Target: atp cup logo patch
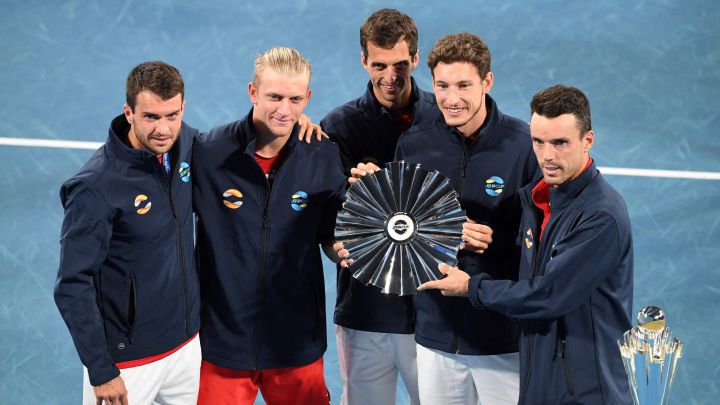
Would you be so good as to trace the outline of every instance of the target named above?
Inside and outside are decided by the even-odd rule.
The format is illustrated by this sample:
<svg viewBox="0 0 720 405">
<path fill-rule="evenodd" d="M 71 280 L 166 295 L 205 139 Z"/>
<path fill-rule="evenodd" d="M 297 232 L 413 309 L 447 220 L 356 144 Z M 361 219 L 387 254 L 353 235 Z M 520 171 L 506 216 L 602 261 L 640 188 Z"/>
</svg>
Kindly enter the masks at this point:
<svg viewBox="0 0 720 405">
<path fill-rule="evenodd" d="M 291 208 L 295 211 L 299 212 L 306 208 L 308 204 L 309 199 L 307 193 L 303 191 L 298 191 L 291 195 Z"/>
<path fill-rule="evenodd" d="M 188 163 L 186 162 L 180 162 L 178 171 L 181 181 L 186 183 L 190 181 L 190 167 Z"/>
<path fill-rule="evenodd" d="M 488 195 L 495 197 L 500 195 L 503 191 L 504 185 L 504 181 L 501 177 L 493 176 L 486 180 L 485 191 Z"/>
<path fill-rule="evenodd" d="M 148 211 L 149 212 L 153 204 L 149 201 L 147 196 L 143 194 L 140 194 L 135 197 L 134 202 L 134 207 L 137 208 L 136 212 L 141 215 L 145 215 Z M 140 207 L 141 203 L 145 202 L 143 201 L 147 201 L 147 203 L 142 207 Z"/>
</svg>

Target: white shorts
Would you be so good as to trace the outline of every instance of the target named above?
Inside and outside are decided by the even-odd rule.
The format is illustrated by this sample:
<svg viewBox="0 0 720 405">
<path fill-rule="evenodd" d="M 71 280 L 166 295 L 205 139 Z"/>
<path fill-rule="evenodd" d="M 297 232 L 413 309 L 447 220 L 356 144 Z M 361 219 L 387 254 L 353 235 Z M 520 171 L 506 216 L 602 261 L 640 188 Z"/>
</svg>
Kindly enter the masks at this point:
<svg viewBox="0 0 720 405">
<path fill-rule="evenodd" d="M 193 340 L 184 345 L 180 350 L 160 360 L 142 366 L 120 369 L 121 376 L 128 393 L 128 404 L 133 405 L 196 405 L 198 396 L 201 353 L 199 338 L 197 335 Z M 83 405 L 96 405 L 96 400 L 93 389 L 89 381 L 87 370 L 84 366 Z"/>
<path fill-rule="evenodd" d="M 417 356 L 419 391 L 421 404 L 434 405 L 438 404 L 449 405 L 457 404 L 504 405 L 517 404 L 519 396 L 519 353 L 513 353 L 494 355 L 465 355 L 449 353 L 424 347 L 417 344 Z"/>
<path fill-rule="evenodd" d="M 407 389 L 411 405 L 419 405 L 414 334 L 381 333 L 355 330 L 336 325 L 336 334 L 338 358 L 341 377 L 343 384 L 343 390 L 340 403 L 344 405 L 394 405 L 396 401 L 397 378 L 399 373 Z"/>
</svg>

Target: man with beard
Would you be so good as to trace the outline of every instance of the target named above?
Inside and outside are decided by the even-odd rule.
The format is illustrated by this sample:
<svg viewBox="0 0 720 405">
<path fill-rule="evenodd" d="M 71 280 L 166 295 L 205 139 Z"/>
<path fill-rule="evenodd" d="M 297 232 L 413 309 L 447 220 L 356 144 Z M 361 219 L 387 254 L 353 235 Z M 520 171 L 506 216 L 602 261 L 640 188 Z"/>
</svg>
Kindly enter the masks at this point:
<svg viewBox="0 0 720 405">
<path fill-rule="evenodd" d="M 347 175 L 356 177 L 375 170 L 393 159 L 398 138 L 412 125 L 433 120 L 439 115 L 432 94 L 421 90 L 411 75 L 418 62 L 418 35 L 414 20 L 395 9 L 381 9 L 369 16 L 360 29 L 361 63 L 371 77 L 364 95 L 332 110 L 319 124 L 338 145 Z M 337 298 L 334 320 L 336 325 L 337 348 L 343 388 L 341 403 L 382 405 L 395 403 L 398 372 L 404 381 L 412 404 L 418 405 L 414 334 L 415 312 L 412 296 L 401 297 L 384 294 L 377 287 L 364 285 L 353 278 L 351 272 L 338 269 Z"/>
<path fill-rule="evenodd" d="M 192 144 L 197 131 L 183 123 L 184 101 L 184 84 L 180 71 L 164 62 L 146 62 L 134 68 L 128 76 L 124 113 L 112 121 L 107 142 L 98 150 L 75 176 L 63 184 L 60 193 L 65 212 L 62 228 L 60 263 L 55 290 L 55 301 L 68 327 L 85 370 L 83 404 L 136 404 L 155 403 L 196 404 L 200 366 L 200 349 L 198 337 L 200 301 L 193 249 L 192 193 L 189 167 Z"/>
</svg>

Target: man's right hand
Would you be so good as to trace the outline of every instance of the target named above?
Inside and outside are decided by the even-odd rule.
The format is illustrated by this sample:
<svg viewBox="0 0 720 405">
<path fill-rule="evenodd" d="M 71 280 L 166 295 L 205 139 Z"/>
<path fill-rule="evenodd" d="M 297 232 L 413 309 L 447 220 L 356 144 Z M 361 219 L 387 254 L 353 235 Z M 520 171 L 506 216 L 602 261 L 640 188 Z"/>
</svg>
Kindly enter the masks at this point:
<svg viewBox="0 0 720 405">
<path fill-rule="evenodd" d="M 128 405 L 127 391 L 122 378 L 119 376 L 99 386 L 93 387 L 96 400 L 96 405 Z"/>
<path fill-rule="evenodd" d="M 347 180 L 351 185 L 358 181 L 362 177 L 368 174 L 374 173 L 375 172 L 381 170 L 378 166 L 373 163 L 369 162 L 367 163 L 359 163 L 356 168 L 351 168 L 351 177 Z"/>
<path fill-rule="evenodd" d="M 332 248 L 334 251 L 337 258 L 336 262 L 340 264 L 341 267 L 346 268 L 351 262 L 352 264 L 352 259 L 346 259 L 347 255 L 349 254 L 348 250 L 344 249 L 343 242 L 337 242 L 333 244 Z"/>
</svg>

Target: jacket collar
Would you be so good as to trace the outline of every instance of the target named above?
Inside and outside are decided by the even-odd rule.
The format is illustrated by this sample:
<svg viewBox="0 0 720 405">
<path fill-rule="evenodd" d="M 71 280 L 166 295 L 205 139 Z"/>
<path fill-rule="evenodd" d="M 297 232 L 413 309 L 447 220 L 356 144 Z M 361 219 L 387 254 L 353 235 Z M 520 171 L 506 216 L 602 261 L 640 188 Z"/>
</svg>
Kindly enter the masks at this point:
<svg viewBox="0 0 720 405">
<path fill-rule="evenodd" d="M 238 134 L 240 144 L 247 144 L 245 150 L 245 154 L 250 156 L 254 159 L 255 154 L 256 136 L 252 122 L 253 113 L 254 109 L 251 108 L 250 112 L 247 115 L 241 125 L 241 130 Z M 281 151 L 286 154 L 291 152 L 299 142 L 298 138 L 299 128 L 298 124 L 296 123 L 289 138 Z"/>
<path fill-rule="evenodd" d="M 551 212 L 565 207 L 571 203 L 585 188 L 589 184 L 597 177 L 599 173 L 593 160 L 590 164 L 578 177 L 571 181 L 558 187 L 550 187 L 550 200 Z"/>
<path fill-rule="evenodd" d="M 142 164 L 153 163 L 157 162 L 156 155 L 149 151 L 142 149 L 136 149 L 131 147 L 126 143 L 130 127 L 124 115 L 121 114 L 113 119 L 110 126 L 108 138 L 105 145 L 108 150 L 115 156 L 132 163 Z M 183 121 L 180 134 L 177 139 L 171 150 L 171 154 L 176 154 L 179 149 L 183 138 L 183 134 L 189 130 Z"/>
<path fill-rule="evenodd" d="M 494 99 L 489 94 L 485 94 L 485 99 L 487 114 L 485 119 L 478 131 L 476 139 L 473 145 L 483 144 L 489 140 L 490 136 L 484 136 L 488 134 L 492 134 L 494 129 L 500 121 L 503 115 L 498 109 Z M 454 127 L 451 127 L 445 123 L 444 117 L 441 113 L 438 118 L 438 122 L 450 130 L 462 139 L 465 137 Z"/>
<path fill-rule="evenodd" d="M 373 85 L 371 81 L 369 81 L 365 93 L 361 99 L 362 104 L 367 111 L 369 111 L 372 115 L 377 116 L 384 114 L 390 114 L 390 111 L 383 107 L 376 98 L 373 91 Z M 420 99 L 420 92 L 415 79 L 411 76 L 411 95 L 410 104 L 414 105 L 413 111 L 417 110 L 416 104 Z"/>
</svg>

